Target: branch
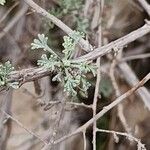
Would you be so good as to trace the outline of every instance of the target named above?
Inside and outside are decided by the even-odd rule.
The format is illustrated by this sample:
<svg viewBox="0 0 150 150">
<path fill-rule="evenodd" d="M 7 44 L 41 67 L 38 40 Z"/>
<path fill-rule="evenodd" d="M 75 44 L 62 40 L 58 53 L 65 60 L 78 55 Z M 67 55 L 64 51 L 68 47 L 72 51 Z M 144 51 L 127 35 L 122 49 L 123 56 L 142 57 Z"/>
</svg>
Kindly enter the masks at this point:
<svg viewBox="0 0 150 150">
<path fill-rule="evenodd" d="M 91 52 L 85 55 L 73 60 L 74 61 L 85 61 L 97 58 L 98 57 L 102 56 L 110 52 L 115 47 L 122 47 L 131 42 L 141 37 L 149 32 L 150 32 L 150 26 L 149 24 L 145 24 L 144 26 L 140 28 L 117 40 L 106 45 L 101 47 L 102 48 L 98 48 Z M 10 74 L 8 81 L 13 82 L 13 81 L 17 81 L 20 82 L 21 85 L 26 82 L 28 82 L 42 77 L 46 76 L 50 74 L 50 70 L 48 70 L 41 68 L 31 68 L 29 69 L 24 69 L 20 71 L 15 71 Z M 2 87 L 1 89 L 3 90 Z"/>
<path fill-rule="evenodd" d="M 86 136 L 86 131 L 83 131 L 83 135 L 84 145 L 84 150 L 88 149 L 85 147 L 87 147 Z"/>
<path fill-rule="evenodd" d="M 97 3 L 96 7 L 95 5 L 94 16 L 96 17 L 93 17 L 93 20 L 91 25 L 93 28 L 93 29 L 98 26 L 98 47 L 101 47 L 102 45 L 102 18 L 103 9 L 104 5 L 102 4 L 104 4 L 104 0 L 100 0 L 100 1 L 98 0 Z M 95 89 L 93 103 L 92 107 L 93 109 L 93 117 L 95 117 L 97 109 L 97 103 L 98 99 L 99 91 L 101 76 L 101 59 L 102 58 L 98 57 L 96 62 L 97 66 L 97 75 Z M 93 126 L 93 150 L 96 150 L 96 133 L 97 123 L 98 122 L 94 121 Z"/>
<path fill-rule="evenodd" d="M 134 85 L 139 82 L 139 81 L 137 77 L 134 73 L 132 69 L 126 64 L 128 63 L 120 63 L 119 66 L 120 71 L 121 69 L 121 74 L 123 74 L 125 79 L 128 83 L 130 86 Z M 150 110 L 150 94 L 148 90 L 144 87 L 141 87 L 141 88 L 137 90 L 137 95 L 139 95 L 142 100 L 147 108 Z"/>
<path fill-rule="evenodd" d="M 117 56 L 114 56 L 114 57 L 111 64 L 110 69 L 110 78 L 115 91 L 115 96 L 116 98 L 120 96 L 121 96 L 121 92 L 117 83 L 117 81 L 115 75 L 115 68 L 117 64 L 117 59 L 121 59 L 122 53 L 122 51 L 120 51 Z M 123 111 L 123 104 L 121 103 L 117 105 L 119 106 L 117 108 L 118 114 L 118 116 L 124 128 L 127 132 L 128 133 L 130 133 L 130 129 L 128 125 L 125 117 Z"/>
<path fill-rule="evenodd" d="M 124 57 L 119 61 L 121 62 L 134 60 L 141 59 L 145 59 L 150 57 L 150 53 L 146 53 L 144 54 L 133 55 L 125 57 Z"/>
<path fill-rule="evenodd" d="M 128 34 L 123 37 L 111 42 L 108 44 L 99 48 L 97 48 L 91 52 L 90 52 L 87 54 L 76 59 L 75 60 L 76 62 L 80 62 L 85 61 L 92 60 L 105 55 L 111 52 L 114 48 L 121 49 L 126 46 L 130 43 L 143 36 L 149 33 L 150 31 L 150 23 L 148 20 L 147 23 L 143 26 L 136 30 L 131 32 L 131 33 Z"/>
<path fill-rule="evenodd" d="M 119 135 L 127 137 L 129 140 L 129 141 L 133 141 L 132 140 L 136 142 L 138 147 L 138 150 L 146 150 L 145 145 L 144 147 L 144 143 L 143 145 L 140 140 L 127 133 L 119 132 L 114 131 L 110 130 L 97 129 L 97 132 L 109 133 L 114 135 L 114 138 L 118 138 L 115 136 Z"/>
<path fill-rule="evenodd" d="M 42 67 L 38 68 L 35 68 L 23 69 L 19 71 L 15 71 L 11 72 L 8 78 L 10 78 L 6 81 L 11 82 L 19 82 L 20 85 L 24 84 L 24 83 L 32 81 L 36 79 L 41 78 L 50 74 L 50 70 L 46 69 L 45 69 Z"/>
<path fill-rule="evenodd" d="M 115 47 L 119 48 L 124 46 L 133 41 L 141 37 L 150 32 L 150 27 L 149 22 L 142 27 L 117 40 L 114 41 L 100 48 L 98 48 L 91 52 L 85 55 L 75 59 L 72 61 L 84 61 L 94 59 L 102 56 L 110 52 Z M 11 82 L 16 81 L 20 82 L 20 85 L 24 84 L 23 83 L 31 81 L 48 75 L 50 74 L 50 70 L 48 70 L 41 68 L 32 68 L 28 69 L 24 69 L 20 71 L 15 71 L 10 74 L 8 81 Z M 43 9 L 36 4 L 31 0 L 25 0 L 25 2 L 33 8 L 39 13 L 53 21 L 53 23 L 57 23 L 58 26 L 67 33 L 69 34 L 71 34 L 69 33 L 73 31 L 68 27 L 65 24 L 55 17 L 51 15 Z M 83 39 L 78 42 L 83 45 L 86 41 Z M 86 51 L 90 51 L 90 49 L 86 47 Z M 4 89 L 6 88 L 1 88 L 0 91 Z"/>
<path fill-rule="evenodd" d="M 139 2 L 148 14 L 150 17 L 150 6 L 146 0 L 138 0 Z"/>
<path fill-rule="evenodd" d="M 44 9 L 42 8 L 34 2 L 31 0 L 24 0 L 26 4 L 30 6 L 34 11 L 35 12 L 41 15 L 46 18 L 52 22 L 61 29 L 67 34 L 69 35 L 69 36 L 73 34 L 73 30 L 70 28 L 59 19 L 52 15 Z M 85 50 L 87 51 L 88 48 L 88 50 L 92 49 L 92 46 L 86 41 L 82 38 L 79 40 L 79 45 Z"/>
<path fill-rule="evenodd" d="M 5 114 L 7 117 L 8 118 L 9 118 L 15 122 L 22 128 L 25 130 L 31 135 L 36 138 L 40 141 L 45 144 L 48 144 L 42 139 L 40 138 L 42 137 L 40 137 L 36 134 L 33 132 L 29 130 L 25 127 L 24 126 L 22 123 L 12 116 L 6 112 L 4 110 L 0 109 L 1 113 L 2 111 L 4 115 Z"/>
<path fill-rule="evenodd" d="M 79 62 L 82 61 L 92 60 L 102 56 L 110 52 L 114 47 L 121 48 L 141 37 L 149 33 L 150 31 L 150 23 L 148 20 L 147 23 L 142 27 L 121 38 L 108 44 L 107 45 L 100 48 L 97 48 L 91 52 L 87 54 L 76 59 L 74 60 Z M 71 29 L 60 20 L 46 11 L 31 0 L 24 0 L 30 7 L 34 9 L 34 11 L 50 20 L 51 21 L 66 33 L 69 35 L 71 35 L 73 33 L 72 29 Z M 81 47 L 86 51 L 88 52 L 92 50 L 93 49 L 89 43 L 83 39 L 81 38 L 78 42 Z"/>
<path fill-rule="evenodd" d="M 14 82 L 19 82 L 19 86 L 20 86 L 25 83 L 28 82 L 33 81 L 40 78 L 44 77 L 50 74 L 50 70 L 45 69 L 41 67 L 39 68 L 35 68 L 23 69 L 18 71 L 14 71 L 10 73 L 8 77 L 7 82 L 11 83 Z M 7 87 L 5 85 L 4 87 L 0 87 L 0 91 L 6 90 Z"/>
<path fill-rule="evenodd" d="M 102 116 L 114 107 L 120 103 L 135 92 L 138 88 L 142 87 L 150 78 L 150 73 L 148 73 L 142 80 L 131 89 L 129 90 L 125 93 L 119 97 L 114 101 L 110 104 L 103 108 L 102 111 L 101 111 L 97 114 L 94 116 L 95 117 L 91 119 L 82 126 L 78 128 L 78 129 L 71 133 L 55 141 L 54 144 L 57 144 L 67 139 L 72 136 L 84 131 L 86 129 L 95 121 L 102 117 Z"/>
</svg>

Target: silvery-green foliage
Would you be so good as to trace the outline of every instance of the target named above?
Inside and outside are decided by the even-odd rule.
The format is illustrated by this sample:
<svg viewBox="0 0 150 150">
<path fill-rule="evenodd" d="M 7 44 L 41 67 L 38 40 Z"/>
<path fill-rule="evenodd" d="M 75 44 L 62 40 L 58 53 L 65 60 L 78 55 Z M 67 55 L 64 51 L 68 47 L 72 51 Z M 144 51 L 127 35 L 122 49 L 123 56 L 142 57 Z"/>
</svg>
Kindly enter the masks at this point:
<svg viewBox="0 0 150 150">
<path fill-rule="evenodd" d="M 6 3 L 6 0 L 0 0 L 0 4 L 3 5 Z"/>
<path fill-rule="evenodd" d="M 71 96 L 75 96 L 77 93 L 75 89 L 77 87 L 80 85 L 80 78 L 82 77 L 78 76 L 80 75 L 74 76 L 69 73 L 68 72 L 64 79 L 65 83 L 64 87 L 64 91 L 68 92 L 66 93 L 73 95 Z"/>
<path fill-rule="evenodd" d="M 64 36 L 64 43 L 62 44 L 64 48 L 65 49 L 61 52 L 64 54 L 62 58 L 50 48 L 49 47 L 47 43 L 48 38 L 43 35 L 38 35 L 38 38 L 40 39 L 36 39 L 35 38 L 34 43 L 31 44 L 32 48 L 32 49 L 36 49 L 41 48 L 44 50 L 48 51 L 50 54 L 49 58 L 46 54 L 43 54 L 40 61 L 39 59 L 37 64 L 56 73 L 56 76 L 51 80 L 56 81 L 63 81 L 64 83 L 64 91 L 65 91 L 70 95 L 74 96 L 77 94 L 76 90 L 80 90 L 85 93 L 86 93 L 88 88 L 89 88 L 90 84 L 86 79 L 86 74 L 91 72 L 95 77 L 96 69 L 95 65 L 93 65 L 87 62 L 77 63 L 79 62 L 72 61 L 72 56 L 74 51 L 75 53 L 75 47 L 77 43 L 80 39 L 83 36 L 79 34 L 80 33 L 74 31 L 72 35 L 68 36 Z"/>
<path fill-rule="evenodd" d="M 85 34 L 83 33 L 85 32 L 73 31 L 73 33 L 69 35 L 74 41 L 75 44 L 77 44 L 80 39 L 83 38 L 84 38 Z"/>
<path fill-rule="evenodd" d="M 5 62 L 5 64 L 0 64 L 0 86 L 4 86 L 7 82 L 7 78 L 10 72 L 14 70 L 14 69 L 9 61 Z"/>
<path fill-rule="evenodd" d="M 75 42 L 74 44 L 73 39 L 68 36 L 64 36 L 64 43 L 62 44 L 64 48 L 64 50 L 62 51 L 64 54 L 65 55 L 64 58 L 67 59 L 71 56 L 72 53 L 75 48 Z"/>
<path fill-rule="evenodd" d="M 14 67 L 12 65 L 9 61 L 5 62 L 4 64 L 0 64 L 0 87 L 5 86 L 11 87 L 15 89 L 19 88 L 19 83 L 17 82 L 8 82 L 8 77 L 11 72 L 14 71 Z"/>
<path fill-rule="evenodd" d="M 55 55 L 50 55 L 49 59 L 46 54 L 44 54 L 41 56 L 41 60 L 38 60 L 38 64 L 39 66 L 43 66 L 44 68 L 49 69 L 52 71 L 55 71 L 56 69 L 56 67 L 60 67 L 61 63 L 60 62 Z"/>
<path fill-rule="evenodd" d="M 38 34 L 38 39 L 34 39 L 34 43 L 31 44 L 32 48 L 31 46 L 31 49 L 37 49 L 41 48 L 46 51 L 47 49 L 47 43 L 48 37 L 44 37 L 46 36 L 43 34 Z"/>
<path fill-rule="evenodd" d="M 49 52 L 55 56 L 58 57 L 58 56 L 47 44 L 48 37 L 44 37 L 46 36 L 43 34 L 38 34 L 38 39 L 34 39 L 33 43 L 31 43 L 31 49 L 43 49 L 44 51 L 48 51 Z"/>
</svg>

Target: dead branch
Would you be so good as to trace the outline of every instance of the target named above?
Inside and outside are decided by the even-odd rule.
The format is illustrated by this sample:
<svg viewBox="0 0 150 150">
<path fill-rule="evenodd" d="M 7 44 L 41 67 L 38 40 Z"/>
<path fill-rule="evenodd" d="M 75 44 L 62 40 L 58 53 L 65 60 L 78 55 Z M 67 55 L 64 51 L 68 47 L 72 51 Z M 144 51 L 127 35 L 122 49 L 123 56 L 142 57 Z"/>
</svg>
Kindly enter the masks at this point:
<svg viewBox="0 0 150 150">
<path fill-rule="evenodd" d="M 139 2 L 148 14 L 150 17 L 150 6 L 146 0 L 138 0 Z"/>
<path fill-rule="evenodd" d="M 93 50 L 93 51 L 87 54 L 76 59 L 74 60 L 77 62 L 83 61 L 92 60 L 107 54 L 107 53 L 111 52 L 114 47 L 121 48 L 122 48 L 128 44 L 145 35 L 149 33 L 150 31 L 150 24 L 148 20 L 147 23 L 145 25 L 138 29 L 123 37 L 104 46 L 100 48 L 93 49 L 89 43 L 83 39 L 81 38 L 78 43 L 79 43 L 84 50 L 89 52 L 89 51 Z M 51 21 L 66 33 L 69 35 L 70 35 L 74 32 L 71 29 L 60 20 L 46 11 L 31 0 L 24 0 L 35 12 L 47 18 Z"/>
<path fill-rule="evenodd" d="M 141 143 L 142 142 L 138 139 L 127 133 L 113 131 L 109 130 L 97 129 L 97 132 L 101 132 L 106 133 L 113 134 L 114 138 L 119 138 L 115 136 L 119 135 L 124 136 L 127 138 L 128 138 L 129 141 L 133 141 L 137 143 L 137 146 L 139 150 L 146 150 L 145 145 Z"/>
<path fill-rule="evenodd" d="M 102 14 L 104 5 L 102 4 L 104 4 L 104 0 L 100 0 L 102 1 L 97 1 L 97 5 L 95 6 L 95 10 L 93 20 L 91 25 L 93 29 L 94 28 L 98 26 L 98 47 L 101 47 L 102 45 L 102 25 L 101 27 L 102 19 Z M 101 65 L 100 57 L 98 57 L 96 62 L 97 66 L 97 75 L 95 89 L 94 97 L 93 102 L 93 118 L 96 114 L 97 106 L 98 97 L 99 93 L 100 82 L 101 78 L 101 67 L 100 63 Z M 96 133 L 97 123 L 98 122 L 94 121 L 93 126 L 93 150 L 96 150 Z M 99 26 L 97 25 L 100 24 Z"/>
<path fill-rule="evenodd" d="M 123 58 L 120 60 L 121 62 L 125 61 L 129 61 L 133 60 L 142 59 L 150 58 L 150 53 L 144 53 L 146 54 L 141 54 L 128 56 Z"/>
<path fill-rule="evenodd" d="M 61 29 L 66 33 L 66 34 L 71 35 L 73 34 L 73 30 L 70 28 L 59 19 L 52 15 L 44 9 L 42 8 L 31 0 L 24 0 L 34 11 L 35 12 L 47 18 L 48 19 Z M 85 50 L 90 49 L 88 50 L 92 50 L 92 47 L 88 42 L 81 38 L 79 41 L 80 46 Z"/>
<path fill-rule="evenodd" d="M 91 119 L 86 123 L 82 126 L 77 129 L 73 132 L 55 141 L 54 144 L 57 144 L 69 138 L 70 137 L 75 135 L 79 133 L 84 131 L 86 129 L 95 121 L 99 119 L 106 113 L 114 107 L 120 103 L 135 92 L 138 89 L 143 86 L 146 82 L 150 80 L 150 73 L 148 74 L 137 84 L 131 89 L 129 90 L 125 93 L 119 97 L 114 101 L 110 104 L 104 107 L 99 113 L 95 115 L 95 117 Z"/>
<path fill-rule="evenodd" d="M 140 81 L 138 79 L 132 70 L 127 63 L 120 63 L 119 66 L 120 71 L 121 69 L 121 74 L 123 74 L 125 79 L 128 83 L 130 86 L 134 85 Z M 141 88 L 137 90 L 137 93 L 140 97 L 144 103 L 146 107 L 150 110 L 150 99 L 149 101 L 150 97 L 150 94 L 148 90 L 144 87 L 141 87 Z"/>
<path fill-rule="evenodd" d="M 126 45 L 145 35 L 149 33 L 150 31 L 150 27 L 149 22 L 147 23 L 143 26 L 136 30 L 114 41 L 113 41 L 106 45 L 101 47 L 102 48 L 97 48 L 91 52 L 90 52 L 87 54 L 76 59 L 75 60 L 76 62 L 80 62 L 85 61 L 92 60 L 105 55 L 109 53 L 115 48 L 119 49 L 117 50 L 124 48 L 122 47 L 128 46 Z"/>
</svg>

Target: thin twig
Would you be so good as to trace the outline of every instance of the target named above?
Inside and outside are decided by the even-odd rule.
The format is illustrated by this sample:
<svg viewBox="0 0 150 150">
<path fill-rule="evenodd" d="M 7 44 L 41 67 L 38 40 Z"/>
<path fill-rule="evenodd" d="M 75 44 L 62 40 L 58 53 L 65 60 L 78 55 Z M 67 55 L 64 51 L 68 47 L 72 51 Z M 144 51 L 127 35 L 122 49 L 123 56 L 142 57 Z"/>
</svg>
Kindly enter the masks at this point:
<svg viewBox="0 0 150 150">
<path fill-rule="evenodd" d="M 144 53 L 146 54 L 142 54 L 130 56 L 125 57 L 120 60 L 120 62 L 124 61 L 128 61 L 140 59 L 145 59 L 150 57 L 150 53 Z"/>
<path fill-rule="evenodd" d="M 150 17 L 150 4 L 147 4 L 149 3 L 145 0 L 138 0 L 139 2 L 148 14 Z"/>
<path fill-rule="evenodd" d="M 97 128 L 97 132 L 109 133 L 115 135 L 113 136 L 119 135 L 127 137 L 129 140 L 129 141 L 133 141 L 132 140 L 136 142 L 137 143 L 137 147 L 140 148 L 137 150 L 146 150 L 145 145 L 141 143 L 142 142 L 138 139 L 127 133 L 119 132 L 110 130 L 106 130 L 100 129 Z"/>
<path fill-rule="evenodd" d="M 83 103 L 79 103 L 71 102 L 66 102 L 66 104 L 75 106 L 76 107 L 80 107 L 78 106 L 87 108 L 91 109 L 92 107 L 92 105 L 87 105 Z"/>
<path fill-rule="evenodd" d="M 78 129 L 71 133 L 55 141 L 54 144 L 57 144 L 67 139 L 72 136 L 84 131 L 86 129 L 95 121 L 102 117 L 105 114 L 114 107 L 120 103 L 135 92 L 138 88 L 142 87 L 148 80 L 149 82 L 150 77 L 150 73 L 148 73 L 144 78 L 131 89 L 129 90 L 125 93 L 119 97 L 114 101 L 110 104 L 103 108 L 99 113 L 95 115 L 95 117 L 91 119 L 82 126 L 78 128 Z"/>
<path fill-rule="evenodd" d="M 0 139 L 0 149 L 4 149 L 4 150 L 6 149 L 7 141 L 10 135 L 12 127 L 11 124 L 10 120 L 9 122 L 8 120 L 5 115 L 6 114 L 0 113 L 0 136 L 1 134 Z M 11 113 L 10 109 L 11 110 L 12 99 L 13 89 L 9 89 L 9 90 L 4 92 L 4 95 L 2 92 L 1 98 L 3 99 L 0 105 L 0 108 L 4 110 L 5 112 L 10 113 Z M 8 127 L 6 131 L 5 129 L 6 125 Z M 2 98 L 3 97 L 5 98 Z"/>
<path fill-rule="evenodd" d="M 145 25 L 134 31 L 133 31 L 130 33 L 114 41 L 113 41 L 106 45 L 99 48 L 97 48 L 91 52 L 89 52 L 89 53 L 85 55 L 75 59 L 74 61 L 76 62 L 80 62 L 84 61 L 93 60 L 97 58 L 105 55 L 111 52 L 115 47 L 119 49 L 119 50 L 126 46 L 130 43 L 143 36 L 149 33 L 150 31 L 150 27 L 149 23 L 146 23 Z"/>
<path fill-rule="evenodd" d="M 118 97 L 121 95 L 121 91 L 120 93 L 119 87 L 116 80 L 115 75 L 115 68 L 117 64 L 117 59 L 121 60 L 122 51 L 121 51 L 117 54 L 119 55 L 114 56 L 113 60 L 111 64 L 110 71 L 110 76 L 112 83 L 113 86 L 115 91 L 115 96 Z M 128 125 L 125 117 L 123 111 L 123 105 L 124 104 L 120 103 L 117 108 L 118 110 L 118 115 L 121 122 L 124 128 L 127 132 L 128 133 L 130 133 L 130 129 Z"/>
<path fill-rule="evenodd" d="M 87 16 L 89 8 L 90 8 L 90 6 L 93 2 L 93 0 L 86 0 L 84 7 L 84 16 Z"/>
<path fill-rule="evenodd" d="M 86 130 L 84 130 L 83 133 L 84 146 L 84 150 L 86 150 L 87 145 L 86 140 Z"/>
<path fill-rule="evenodd" d="M 73 34 L 73 30 L 70 28 L 59 19 L 54 16 L 48 12 L 44 9 L 42 8 L 31 0 L 24 0 L 32 9 L 33 7 L 34 12 L 35 12 L 47 18 L 48 19 L 61 29 L 67 34 L 70 36 Z M 79 41 L 80 46 L 85 50 L 88 49 L 92 49 L 92 47 L 88 42 L 81 38 Z"/>
<path fill-rule="evenodd" d="M 56 118 L 55 123 L 53 130 L 52 135 L 50 135 L 50 139 L 48 143 L 49 144 L 47 144 L 40 150 L 47 150 L 51 149 L 51 148 L 53 145 L 55 140 L 58 133 L 59 128 L 60 124 L 60 119 L 61 121 L 62 117 L 64 114 L 65 99 L 65 96 L 61 101 L 61 105 L 58 111 L 58 114 Z"/>
<path fill-rule="evenodd" d="M 118 66 L 125 79 L 130 86 L 132 86 L 139 82 L 139 80 L 133 71 L 129 66 L 127 63 L 123 62 L 124 63 L 119 63 L 119 66 Z M 144 103 L 145 104 L 145 108 L 146 106 L 150 111 L 150 99 L 149 101 L 150 97 L 150 94 L 148 90 L 144 87 L 141 87 L 141 88 L 136 91 L 138 92 L 136 92 L 139 97 L 140 95 L 140 97 Z"/>
<path fill-rule="evenodd" d="M 89 53 L 85 55 L 75 59 L 76 62 L 91 60 L 92 60 L 107 54 L 107 53 L 111 52 L 111 51 L 114 47 L 121 48 L 141 37 L 149 33 L 150 31 L 150 24 L 148 20 L 147 23 L 145 25 L 138 29 L 123 37 L 104 46 L 100 48 L 96 48 L 95 51 L 88 42 L 81 38 L 78 42 L 85 51 L 89 52 L 91 53 Z M 47 18 L 51 21 L 66 33 L 69 35 L 73 33 L 73 31 L 66 25 L 60 20 L 46 11 L 31 0 L 24 0 L 30 7 L 34 9 L 34 11 Z M 93 50 L 92 52 L 89 51 Z"/>
<path fill-rule="evenodd" d="M 93 23 L 93 28 L 95 28 L 99 23 L 98 32 L 98 47 L 101 47 L 102 45 L 102 28 L 101 24 L 102 22 L 102 16 L 103 4 L 103 0 L 99 1 L 97 1 L 97 5 L 94 7 L 96 7 L 95 10 L 95 20 L 93 22 L 97 22 L 97 24 L 95 24 Z M 96 62 L 97 64 L 97 75 L 95 89 L 94 97 L 93 102 L 93 118 L 96 114 L 97 106 L 97 102 L 99 93 L 99 89 L 101 76 L 100 61 L 100 57 L 98 57 Z M 96 150 L 96 131 L 97 123 L 98 122 L 94 121 L 93 126 L 93 150 Z"/>
<path fill-rule="evenodd" d="M 15 122 L 22 128 L 27 131 L 27 132 L 41 141 L 42 143 L 47 144 L 47 142 L 42 139 L 37 135 L 25 127 L 24 126 L 22 123 L 12 116 L 4 111 L 5 110 L 0 109 L 1 113 L 2 112 L 9 118 Z"/>
</svg>

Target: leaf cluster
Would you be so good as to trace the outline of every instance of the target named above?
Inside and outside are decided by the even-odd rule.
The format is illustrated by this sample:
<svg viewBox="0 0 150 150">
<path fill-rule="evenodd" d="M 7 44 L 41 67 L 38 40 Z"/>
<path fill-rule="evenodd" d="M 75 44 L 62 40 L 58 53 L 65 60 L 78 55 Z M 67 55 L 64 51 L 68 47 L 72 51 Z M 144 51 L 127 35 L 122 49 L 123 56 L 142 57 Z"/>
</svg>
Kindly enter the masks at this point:
<svg viewBox="0 0 150 150">
<path fill-rule="evenodd" d="M 6 0 L 0 0 L 0 5 L 4 5 L 6 2 Z"/>
<path fill-rule="evenodd" d="M 10 72 L 12 72 L 14 70 L 14 66 L 13 68 L 11 64 L 9 61 L 5 62 L 4 64 L 0 64 L 0 86 L 2 86 L 6 85 L 7 81 L 7 78 Z"/>
<path fill-rule="evenodd" d="M 0 64 L 0 87 L 5 86 L 5 85 L 11 87 L 15 88 L 15 89 L 19 87 L 18 84 L 18 82 L 9 83 L 8 81 L 8 77 L 11 72 L 14 71 L 14 67 L 12 65 L 9 61 L 5 62 L 4 64 Z"/>
<path fill-rule="evenodd" d="M 73 53 L 75 52 L 75 47 L 78 41 L 78 40 L 83 36 L 78 33 L 80 32 L 75 32 L 71 35 L 70 36 L 72 37 L 66 36 L 64 36 L 64 43 L 62 44 L 64 48 L 63 52 L 62 50 L 63 56 L 62 58 L 50 48 L 47 44 L 47 42 L 48 38 L 43 35 L 45 34 L 39 34 L 37 39 L 34 40 L 34 43 L 31 44 L 31 49 L 38 49 L 40 48 L 50 53 L 50 55 L 49 57 L 45 54 L 42 55 L 41 60 L 38 60 L 38 65 L 55 72 L 56 74 L 52 80 L 61 82 L 60 81 L 64 83 L 64 91 L 66 91 L 69 95 L 74 96 L 77 94 L 77 90 L 79 90 L 85 93 L 87 92 L 87 90 L 91 84 L 86 80 L 86 74 L 91 72 L 95 77 L 96 68 L 95 65 L 85 62 L 79 63 L 72 60 Z"/>
</svg>

